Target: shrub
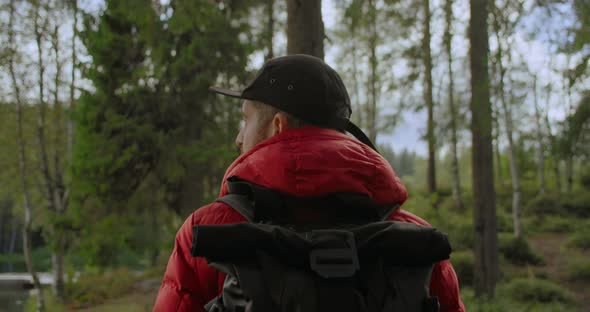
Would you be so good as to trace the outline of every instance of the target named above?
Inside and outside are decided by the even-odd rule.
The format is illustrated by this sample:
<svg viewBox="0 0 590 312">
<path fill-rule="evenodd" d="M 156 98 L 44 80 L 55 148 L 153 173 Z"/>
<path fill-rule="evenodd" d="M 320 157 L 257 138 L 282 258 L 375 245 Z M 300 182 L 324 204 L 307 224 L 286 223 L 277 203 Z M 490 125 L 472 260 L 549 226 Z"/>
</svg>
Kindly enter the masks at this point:
<svg viewBox="0 0 590 312">
<path fill-rule="evenodd" d="M 590 260 L 583 259 L 585 260 L 579 260 L 574 262 L 569 265 L 568 270 L 568 279 L 571 281 L 579 281 L 590 282 Z"/>
<path fill-rule="evenodd" d="M 472 225 L 467 223 L 460 223 L 455 225 L 451 225 L 448 231 L 449 239 L 453 250 L 471 250 L 474 245 L 474 231 Z"/>
<path fill-rule="evenodd" d="M 126 269 L 117 269 L 112 271 L 108 271 L 103 273 L 85 273 L 79 276 L 76 282 L 66 284 L 66 295 L 70 303 L 75 307 L 99 304 L 109 299 L 116 298 L 126 294 L 133 289 L 136 279 L 134 275 Z"/>
<path fill-rule="evenodd" d="M 467 250 L 465 251 L 453 252 L 451 255 L 451 261 L 456 273 L 458 277 L 461 288 L 466 287 L 470 287 L 473 285 L 474 277 L 474 256 L 472 251 Z"/>
<path fill-rule="evenodd" d="M 584 166 L 586 167 L 581 170 L 580 177 L 580 182 L 583 187 L 589 190 L 590 190 L 590 166 Z"/>
<path fill-rule="evenodd" d="M 568 240 L 566 244 L 567 247 L 584 250 L 589 250 L 590 248 L 590 229 L 586 227 L 584 227 L 572 234 Z"/>
<path fill-rule="evenodd" d="M 529 232 L 544 233 L 570 233 L 576 230 L 576 224 L 577 220 L 574 220 L 558 216 L 550 216 L 546 218 L 541 218 L 535 217 L 529 220 L 531 221 L 528 225 L 527 229 Z"/>
<path fill-rule="evenodd" d="M 506 296 L 518 302 L 538 302 L 547 303 L 558 302 L 568 304 L 574 303 L 574 296 L 569 291 L 554 283 L 546 280 L 521 278 L 515 279 L 502 286 L 500 290 L 503 296 Z"/>
<path fill-rule="evenodd" d="M 528 204 L 524 207 L 524 211 L 526 215 L 543 217 L 547 215 L 555 215 L 560 214 L 564 211 L 558 195 L 554 194 L 546 193 L 548 194 L 539 195 L 534 198 L 528 202 Z"/>
<path fill-rule="evenodd" d="M 590 192 L 576 192 L 568 194 L 564 198 L 562 204 L 564 212 L 568 215 L 580 217 L 585 218 L 590 217 Z"/>
<path fill-rule="evenodd" d="M 512 233 L 514 229 L 512 216 L 505 212 L 498 211 L 497 214 L 497 231 L 500 232 L 505 232 Z"/>
<path fill-rule="evenodd" d="M 518 238 L 515 237 L 511 234 L 503 234 L 499 236 L 499 248 L 500 252 L 504 255 L 505 259 L 511 263 L 517 265 L 527 265 L 525 264 L 536 265 L 543 264 L 543 259 L 532 251 L 526 239 L 522 237 Z"/>
<path fill-rule="evenodd" d="M 546 312 L 565 312 L 576 311 L 574 306 L 557 302 L 550 303 L 528 302 L 517 302 L 508 297 L 499 294 L 491 300 L 484 298 L 476 298 L 472 289 L 465 288 L 467 289 L 461 289 L 461 298 L 468 311 L 488 312 L 509 311 L 523 311 Z"/>
<path fill-rule="evenodd" d="M 45 306 L 45 311 L 50 312 L 62 312 L 67 311 L 66 307 L 55 297 L 52 291 L 48 288 L 44 288 L 43 294 Z M 23 311 L 28 312 L 34 312 L 38 311 L 37 308 L 37 296 L 36 292 L 35 295 L 31 296 L 24 301 Z M 9 306 L 7 311 L 20 311 L 19 309 L 11 310 Z M 0 311 L 6 311 L 1 309 L 0 309 Z M 6 308 L 5 306 L 1 308 Z"/>
</svg>

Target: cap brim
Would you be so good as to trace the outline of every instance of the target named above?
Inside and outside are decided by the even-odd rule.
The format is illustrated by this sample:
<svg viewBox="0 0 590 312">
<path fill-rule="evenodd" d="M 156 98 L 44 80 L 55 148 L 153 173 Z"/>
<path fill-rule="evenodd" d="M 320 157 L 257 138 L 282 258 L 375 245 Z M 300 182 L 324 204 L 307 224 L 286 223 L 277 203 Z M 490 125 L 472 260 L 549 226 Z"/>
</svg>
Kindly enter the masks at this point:
<svg viewBox="0 0 590 312">
<path fill-rule="evenodd" d="M 211 86 L 210 88 L 209 86 L 209 91 L 223 95 L 236 98 L 242 98 L 242 92 L 240 91 L 236 91 L 222 88 Z"/>
</svg>

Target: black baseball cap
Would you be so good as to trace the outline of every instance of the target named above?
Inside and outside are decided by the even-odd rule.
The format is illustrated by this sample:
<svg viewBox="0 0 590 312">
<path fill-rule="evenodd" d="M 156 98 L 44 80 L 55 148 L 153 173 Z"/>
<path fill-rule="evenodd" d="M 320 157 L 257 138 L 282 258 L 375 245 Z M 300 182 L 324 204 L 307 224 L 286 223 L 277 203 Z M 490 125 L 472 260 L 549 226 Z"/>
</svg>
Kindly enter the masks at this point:
<svg viewBox="0 0 590 312">
<path fill-rule="evenodd" d="M 336 71 L 319 58 L 309 55 L 298 54 L 274 58 L 267 61 L 250 84 L 240 92 L 217 87 L 209 87 L 210 91 L 231 97 L 256 101 L 272 106 L 314 126 L 332 128 L 347 131 L 352 134 L 358 139 L 375 150 L 376 148 L 364 132 L 350 121 L 351 109 L 350 97 L 342 80 Z"/>
</svg>

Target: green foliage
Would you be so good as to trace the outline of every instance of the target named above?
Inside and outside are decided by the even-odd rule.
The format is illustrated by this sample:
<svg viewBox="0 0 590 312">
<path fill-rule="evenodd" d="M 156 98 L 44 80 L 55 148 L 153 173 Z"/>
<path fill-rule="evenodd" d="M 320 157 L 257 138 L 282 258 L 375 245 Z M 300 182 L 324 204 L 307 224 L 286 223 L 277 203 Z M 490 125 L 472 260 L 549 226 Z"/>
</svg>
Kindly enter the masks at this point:
<svg viewBox="0 0 590 312">
<path fill-rule="evenodd" d="M 523 302 L 517 301 L 507 295 L 503 292 L 497 294 L 495 298 L 491 300 L 476 298 L 472 289 L 461 289 L 461 297 L 468 311 L 487 312 L 510 311 L 524 311 L 547 312 L 556 312 L 577 311 L 575 307 L 570 304 L 566 304 L 559 302 L 549 302 L 551 303 L 533 301 Z M 501 291 L 506 285 L 499 285 Z"/>
<path fill-rule="evenodd" d="M 567 247 L 584 250 L 590 250 L 590 228 L 586 227 L 583 227 L 572 234 L 569 238 L 566 244 Z"/>
<path fill-rule="evenodd" d="M 454 250 L 465 250 L 472 249 L 474 244 L 475 236 L 473 227 L 471 223 L 468 223 L 458 223 L 453 226 L 449 228 L 447 232 L 449 236 L 449 239 L 452 245 Z"/>
<path fill-rule="evenodd" d="M 133 290 L 134 285 L 137 279 L 135 275 L 126 269 L 122 268 L 100 273 L 84 273 L 80 275 L 76 282 L 66 284 L 65 290 L 68 302 L 74 307 L 82 307 L 102 303 L 107 300 L 123 296 Z"/>
<path fill-rule="evenodd" d="M 46 288 L 43 293 L 45 302 L 45 312 L 63 312 L 68 311 L 65 305 L 58 300 L 53 294 L 51 290 Z M 37 312 L 37 295 L 29 297 L 26 301 L 24 305 L 24 312 Z"/>
<path fill-rule="evenodd" d="M 496 214 L 497 216 L 497 231 L 500 233 L 513 233 L 514 229 L 514 225 L 512 216 L 508 213 L 505 212 L 501 210 L 497 210 Z"/>
<path fill-rule="evenodd" d="M 566 215 L 579 217 L 584 218 L 590 217 L 590 192 L 586 191 L 582 191 L 580 192 L 575 192 L 570 194 L 566 194 L 564 198 L 562 203 L 564 212 Z"/>
<path fill-rule="evenodd" d="M 588 191 L 590 191 L 590 166 L 587 165 L 581 170 L 580 175 L 580 182 L 583 188 L 584 188 Z"/>
<path fill-rule="evenodd" d="M 532 250 L 526 239 L 522 237 L 518 238 L 515 237 L 511 234 L 503 234 L 499 236 L 499 250 L 510 263 L 517 265 L 539 265 L 544 263 L 543 259 L 535 253 Z"/>
<path fill-rule="evenodd" d="M 85 258 L 87 266 L 92 267 L 104 267 L 117 265 L 121 255 L 128 246 L 127 241 L 130 235 L 131 228 L 129 220 L 117 215 L 110 215 L 99 219 L 94 222 L 88 224 L 83 230 L 79 249 L 81 256 Z"/>
<path fill-rule="evenodd" d="M 563 211 L 561 201 L 559 195 L 555 194 L 548 193 L 543 195 L 539 195 L 531 200 L 525 205 L 524 209 L 525 215 L 537 216 L 554 215 L 561 214 Z"/>
<path fill-rule="evenodd" d="M 466 250 L 462 251 L 456 251 L 451 254 L 451 261 L 454 269 L 458 276 L 459 284 L 461 288 L 467 287 L 471 287 L 473 285 L 474 277 L 474 256 L 472 250 Z"/>
<path fill-rule="evenodd" d="M 508 297 L 515 301 L 523 303 L 531 302 L 550 303 L 572 304 L 575 300 L 573 295 L 569 291 L 554 283 L 547 280 L 518 278 L 512 280 L 506 284 L 501 286 L 499 290 L 499 295 Z"/>
<path fill-rule="evenodd" d="M 128 202 L 148 178 L 154 180 L 149 188 L 143 188 L 143 196 L 159 194 L 164 205 L 183 217 L 198 207 L 208 193 L 203 188 L 209 176 L 220 176 L 235 154 L 229 152 L 238 123 L 239 106 L 234 102 L 220 102 L 208 93 L 208 87 L 222 77 L 227 81 L 234 78 L 244 80 L 244 68 L 251 49 L 245 41 L 235 39 L 250 33 L 243 11 L 225 8 L 209 1 L 174 1 L 163 6 L 160 13 L 149 1 L 139 0 L 133 2 L 107 1 L 105 11 L 98 18 L 85 14 L 84 29 L 80 36 L 93 61 L 85 68 L 84 77 L 93 83 L 94 90 L 83 92 L 75 115 L 78 125 L 72 172 L 77 186 L 74 195 L 79 211 L 88 199 L 95 202 L 93 216 L 110 213 L 109 209 L 129 209 Z"/>
<path fill-rule="evenodd" d="M 32 255 L 33 265 L 36 270 L 41 272 L 46 271 L 50 271 L 52 266 L 51 259 L 51 252 L 48 247 L 43 247 L 32 250 Z M 27 270 L 24 256 L 21 252 L 17 254 L 0 254 L 0 267 L 11 267 L 12 272 L 27 272 Z"/>
<path fill-rule="evenodd" d="M 525 207 L 525 215 L 530 216 L 535 216 L 541 218 L 551 215 L 555 215 L 577 217 L 582 217 L 584 218 L 590 216 L 590 192 L 578 191 L 573 193 L 558 195 L 559 194 L 548 193 L 543 195 L 539 195 L 528 202 Z"/>
<path fill-rule="evenodd" d="M 586 258 L 581 259 L 576 259 L 571 262 L 568 266 L 568 271 L 567 275 L 569 280 L 572 281 L 590 282 L 590 261 Z"/>
<path fill-rule="evenodd" d="M 559 216 L 548 216 L 543 218 L 539 217 L 533 217 L 526 220 L 525 225 L 527 232 L 532 233 L 569 233 L 574 231 L 579 222 L 580 221 L 572 218 L 566 218 Z"/>
<path fill-rule="evenodd" d="M 396 153 L 390 148 L 385 150 L 389 151 L 386 158 L 399 177 L 410 176 L 415 174 L 414 164 L 416 157 L 415 153 L 411 153 L 406 149 L 402 150 L 401 153 Z"/>
</svg>

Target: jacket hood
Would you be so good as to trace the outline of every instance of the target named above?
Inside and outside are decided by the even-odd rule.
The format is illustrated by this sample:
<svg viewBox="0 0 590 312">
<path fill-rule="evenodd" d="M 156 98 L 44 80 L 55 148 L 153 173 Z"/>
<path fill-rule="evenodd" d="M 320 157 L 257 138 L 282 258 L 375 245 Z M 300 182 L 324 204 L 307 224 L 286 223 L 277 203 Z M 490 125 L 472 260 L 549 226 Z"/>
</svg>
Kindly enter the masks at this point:
<svg viewBox="0 0 590 312">
<path fill-rule="evenodd" d="M 235 176 L 256 184 L 298 197 L 313 197 L 336 192 L 348 192 L 366 194 L 379 205 L 396 204 L 402 205 L 408 197 L 406 189 L 390 165 L 383 157 L 366 145 L 344 134 L 334 130 L 308 126 L 294 129 L 289 129 L 258 144 L 249 151 L 236 159 L 226 171 L 220 192 L 220 197 L 228 194 L 227 179 Z"/>
</svg>

